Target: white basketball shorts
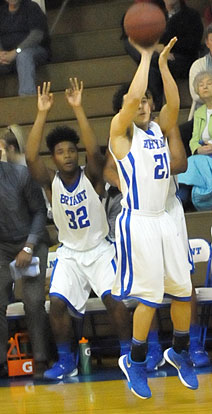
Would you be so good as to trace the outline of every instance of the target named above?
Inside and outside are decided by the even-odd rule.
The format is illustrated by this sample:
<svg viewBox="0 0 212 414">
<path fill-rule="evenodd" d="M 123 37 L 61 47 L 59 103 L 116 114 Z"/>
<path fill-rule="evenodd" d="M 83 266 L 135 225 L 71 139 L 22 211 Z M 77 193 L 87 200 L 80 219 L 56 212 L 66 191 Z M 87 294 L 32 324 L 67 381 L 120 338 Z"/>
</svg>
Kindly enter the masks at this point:
<svg viewBox="0 0 212 414">
<path fill-rule="evenodd" d="M 150 306 L 157 307 L 163 300 L 164 292 L 181 300 L 190 300 L 191 292 L 191 284 L 188 258 L 186 254 L 182 239 L 173 220 L 169 214 L 165 212 L 154 216 L 144 215 L 124 209 L 117 218 L 116 225 L 116 243 L 118 260 L 117 265 L 117 272 L 115 282 L 112 291 L 113 298 L 121 299 L 132 297 Z"/>
<path fill-rule="evenodd" d="M 86 302 L 90 294 L 92 288 L 98 297 L 102 297 L 111 292 L 115 277 L 116 264 L 115 261 L 115 249 L 114 245 L 104 239 L 97 247 L 83 252 L 79 251 L 75 251 L 64 246 L 57 248 L 57 259 L 52 273 L 50 287 L 50 297 L 55 296 L 65 301 L 71 314 L 80 317 L 84 315 Z"/>
</svg>

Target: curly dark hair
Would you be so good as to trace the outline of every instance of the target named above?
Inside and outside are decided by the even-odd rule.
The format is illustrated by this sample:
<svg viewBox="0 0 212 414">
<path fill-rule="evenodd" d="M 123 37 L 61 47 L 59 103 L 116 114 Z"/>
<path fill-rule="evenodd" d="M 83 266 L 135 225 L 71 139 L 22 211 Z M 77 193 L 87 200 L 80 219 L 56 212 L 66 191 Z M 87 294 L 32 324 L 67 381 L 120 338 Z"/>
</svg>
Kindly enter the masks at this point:
<svg viewBox="0 0 212 414">
<path fill-rule="evenodd" d="M 121 85 L 115 93 L 113 97 L 112 103 L 114 112 L 117 113 L 119 112 L 122 107 L 123 102 L 123 98 L 125 94 L 127 94 L 128 91 L 130 86 L 130 83 L 125 83 Z M 153 95 L 149 88 L 147 89 L 145 93 L 145 95 L 149 100 L 149 98 L 153 98 Z"/>
<path fill-rule="evenodd" d="M 79 142 L 79 137 L 75 130 L 66 126 L 58 126 L 52 130 L 46 137 L 46 143 L 48 148 L 52 155 L 54 153 L 54 149 L 57 144 L 64 141 L 68 141 L 73 143 L 76 147 L 77 149 L 77 145 Z"/>
</svg>

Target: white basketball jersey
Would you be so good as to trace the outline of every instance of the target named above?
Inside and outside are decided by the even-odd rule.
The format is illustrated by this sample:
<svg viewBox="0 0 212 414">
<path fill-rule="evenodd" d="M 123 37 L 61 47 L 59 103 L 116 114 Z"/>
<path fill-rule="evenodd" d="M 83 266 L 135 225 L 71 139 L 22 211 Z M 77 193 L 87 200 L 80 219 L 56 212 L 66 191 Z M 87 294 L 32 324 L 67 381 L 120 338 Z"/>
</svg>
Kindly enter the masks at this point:
<svg viewBox="0 0 212 414">
<path fill-rule="evenodd" d="M 123 198 L 121 202 L 124 208 L 132 210 L 138 210 L 145 214 L 157 214 L 165 209 L 165 203 L 169 187 L 170 173 L 170 161 L 165 139 L 158 124 L 154 122 L 150 122 L 148 131 L 144 131 L 133 124 L 134 129 L 131 148 L 128 154 L 121 160 L 117 160 L 110 148 L 110 150 L 116 162 L 118 170 Z"/>
<path fill-rule="evenodd" d="M 76 182 L 70 187 L 65 186 L 57 171 L 52 184 L 52 207 L 53 217 L 55 224 L 58 229 L 58 237 L 59 241 L 69 248 L 80 251 L 88 250 L 98 245 L 107 235 L 109 230 L 106 217 L 106 213 L 97 193 L 86 176 L 83 169 L 80 167 L 80 175 Z"/>
</svg>

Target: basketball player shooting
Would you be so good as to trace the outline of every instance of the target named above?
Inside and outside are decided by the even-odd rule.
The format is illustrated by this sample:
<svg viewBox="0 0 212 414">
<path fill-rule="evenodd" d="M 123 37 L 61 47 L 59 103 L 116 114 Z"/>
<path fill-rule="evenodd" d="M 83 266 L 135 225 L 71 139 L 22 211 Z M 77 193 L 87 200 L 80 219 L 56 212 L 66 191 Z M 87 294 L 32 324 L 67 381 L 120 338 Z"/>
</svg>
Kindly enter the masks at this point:
<svg viewBox="0 0 212 414">
<path fill-rule="evenodd" d="M 154 46 L 146 48 L 133 44 L 141 55 L 141 60 L 127 93 L 124 97 L 121 110 L 113 118 L 111 124 L 109 148 L 116 163 L 123 197 L 122 204 L 122 210 L 116 221 L 116 241 L 118 258 L 116 280 L 112 290 L 113 297 L 119 300 L 131 297 L 136 298 L 139 302 L 133 317 L 133 335 L 131 352 L 119 358 L 119 365 L 126 376 L 130 390 L 139 397 L 145 399 L 151 397 L 151 391 L 147 383 L 146 364 L 147 338 L 155 310 L 163 300 L 164 293 L 168 294 L 173 298 L 171 308 L 171 317 L 173 324 L 173 346 L 164 352 L 164 358 L 178 370 L 178 375 L 182 383 L 190 389 L 198 389 L 198 382 L 188 355 L 189 335 L 191 309 L 190 300 L 192 291 L 188 260 L 173 219 L 165 211 L 165 205 L 170 179 L 170 161 L 164 137 L 168 136 L 170 131 L 177 122 L 180 102 L 177 86 L 169 70 L 167 63 L 168 56 L 177 39 L 173 38 L 160 54 L 159 61 L 159 67 L 162 77 L 166 102 L 159 114 L 157 123 L 151 120 L 151 103 L 148 97 L 147 87 L 149 68 Z"/>
</svg>

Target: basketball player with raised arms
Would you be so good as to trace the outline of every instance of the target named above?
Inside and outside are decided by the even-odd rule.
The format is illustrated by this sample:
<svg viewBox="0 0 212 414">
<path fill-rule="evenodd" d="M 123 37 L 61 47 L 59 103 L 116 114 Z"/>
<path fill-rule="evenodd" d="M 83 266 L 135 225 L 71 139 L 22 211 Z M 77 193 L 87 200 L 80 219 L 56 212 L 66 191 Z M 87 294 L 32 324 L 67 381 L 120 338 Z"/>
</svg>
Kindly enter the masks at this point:
<svg viewBox="0 0 212 414">
<path fill-rule="evenodd" d="M 104 208 L 99 198 L 104 192 L 103 172 L 104 160 L 101 156 L 101 152 L 82 106 L 83 83 L 74 78 L 70 80 L 70 89 L 66 90 L 65 95 L 68 103 L 73 110 L 78 121 L 81 134 L 81 138 L 86 150 L 87 161 L 85 169 L 78 165 L 78 146 L 79 138 L 75 130 L 65 127 L 58 127 L 51 131 L 46 138 L 47 144 L 58 172 L 48 169 L 39 155 L 43 132 L 48 113 L 53 104 L 53 95 L 50 91 L 50 83 L 44 83 L 42 89 L 38 88 L 38 111 L 36 119 L 28 138 L 26 149 L 26 160 L 34 178 L 52 191 L 52 206 L 53 218 L 58 231 L 58 238 L 62 245 L 57 251 L 57 257 L 56 264 L 53 270 L 50 287 L 50 319 L 57 346 L 59 360 L 52 367 L 44 373 L 44 377 L 53 380 L 76 375 L 78 371 L 70 346 L 71 330 L 70 314 L 76 317 L 83 317 L 87 300 L 92 289 L 104 302 L 120 340 L 121 354 L 125 353 L 131 333 L 129 314 L 127 309 L 123 303 L 118 303 L 110 296 L 115 277 L 115 253 L 114 246 L 105 239 L 109 231 Z"/>
<path fill-rule="evenodd" d="M 134 394 L 143 399 L 151 397 L 151 392 L 147 381 L 146 366 L 147 338 L 155 311 L 162 301 L 165 292 L 173 298 L 171 309 L 171 317 L 174 329 L 173 336 L 173 347 L 165 351 L 164 356 L 166 360 L 178 370 L 179 377 L 183 384 L 191 389 L 196 389 L 199 384 L 188 355 L 190 319 L 191 315 L 191 295 L 192 289 L 188 259 L 181 238 L 171 217 L 165 210 L 165 204 L 169 187 L 170 177 L 170 159 L 165 137 L 169 136 L 169 131 L 176 125 L 179 109 L 179 95 L 177 86 L 168 68 L 167 61 L 168 55 L 177 39 L 173 38 L 160 54 L 159 67 L 163 82 L 166 103 L 160 111 L 157 123 L 151 120 L 151 105 L 146 92 L 147 88 L 149 68 L 154 46 L 147 48 L 134 44 L 141 55 L 141 61 L 129 88 L 128 93 L 124 96 L 122 108 L 113 118 L 111 124 L 109 148 L 116 163 L 123 197 L 122 202 L 122 210 L 116 221 L 116 244 L 118 257 L 116 279 L 112 291 L 113 297 L 119 300 L 131 297 L 136 298 L 139 302 L 133 317 L 133 334 L 131 351 L 126 355 L 120 357 L 119 365 L 127 378 L 129 387 Z"/>
</svg>

